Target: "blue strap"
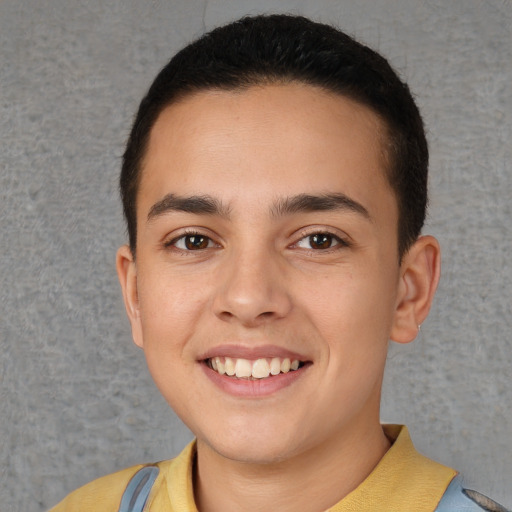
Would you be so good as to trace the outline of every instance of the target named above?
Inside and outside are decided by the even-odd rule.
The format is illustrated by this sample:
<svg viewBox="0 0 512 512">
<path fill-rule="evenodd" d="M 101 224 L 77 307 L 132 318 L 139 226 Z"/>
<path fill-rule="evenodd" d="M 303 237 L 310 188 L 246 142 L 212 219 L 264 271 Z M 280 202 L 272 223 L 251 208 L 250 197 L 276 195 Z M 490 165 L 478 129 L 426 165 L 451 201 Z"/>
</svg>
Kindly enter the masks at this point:
<svg viewBox="0 0 512 512">
<path fill-rule="evenodd" d="M 510 512 L 505 508 L 482 494 L 472 490 L 464 489 L 461 484 L 461 478 L 458 476 L 451 482 L 434 512 L 481 512 L 485 511 L 490 512 Z"/>
<path fill-rule="evenodd" d="M 154 466 L 146 466 L 137 471 L 128 484 L 126 489 L 123 494 L 118 512 L 142 512 L 152 487 L 159 473 L 158 467 Z"/>
<path fill-rule="evenodd" d="M 434 512 L 511 512 L 485 496 L 475 491 L 464 489 L 461 484 L 461 478 L 458 476 L 451 482 Z M 154 466 L 147 466 L 140 469 L 132 478 L 123 494 L 118 512 L 143 512 L 144 507 L 153 485 L 159 473 L 158 467 Z"/>
</svg>

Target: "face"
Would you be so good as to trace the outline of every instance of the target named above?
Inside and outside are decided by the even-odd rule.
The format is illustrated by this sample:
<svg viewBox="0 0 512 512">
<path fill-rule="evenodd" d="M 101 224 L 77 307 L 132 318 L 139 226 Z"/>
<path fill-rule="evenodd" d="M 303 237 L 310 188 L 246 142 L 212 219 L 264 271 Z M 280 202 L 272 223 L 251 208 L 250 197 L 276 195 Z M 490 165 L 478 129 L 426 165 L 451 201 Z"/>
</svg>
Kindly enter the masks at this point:
<svg viewBox="0 0 512 512">
<path fill-rule="evenodd" d="M 152 377 L 166 399 L 203 444 L 229 459 L 257 462 L 280 461 L 320 447 L 328 447 L 378 423 L 381 382 L 389 337 L 397 326 L 397 316 L 407 288 L 397 252 L 397 207 L 395 197 L 385 177 L 385 160 L 381 147 L 382 123 L 369 109 L 347 99 L 303 84 L 254 87 L 241 92 L 206 91 L 192 95 L 164 110 L 152 130 L 137 200 L 137 246 L 135 262 L 126 247 L 119 249 L 118 266 L 135 342 L 143 348 Z"/>
</svg>

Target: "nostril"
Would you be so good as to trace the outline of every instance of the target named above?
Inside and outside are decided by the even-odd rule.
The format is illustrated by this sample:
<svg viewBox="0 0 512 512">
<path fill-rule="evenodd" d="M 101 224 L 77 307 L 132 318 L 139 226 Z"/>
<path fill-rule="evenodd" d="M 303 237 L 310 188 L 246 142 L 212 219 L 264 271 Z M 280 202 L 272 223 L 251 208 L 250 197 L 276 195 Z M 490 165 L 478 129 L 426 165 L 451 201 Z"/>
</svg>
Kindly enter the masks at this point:
<svg viewBox="0 0 512 512">
<path fill-rule="evenodd" d="M 234 317 L 234 316 L 231 312 L 227 311 L 222 311 L 218 313 L 218 315 L 219 317 L 224 320 L 228 320 Z"/>
<path fill-rule="evenodd" d="M 276 313 L 272 311 L 267 311 L 254 315 L 235 314 L 235 313 L 225 310 L 220 312 L 216 314 L 220 319 L 224 321 L 229 322 L 233 321 L 237 319 L 243 324 L 248 326 L 257 325 L 264 323 L 271 320 L 276 316 Z"/>
</svg>

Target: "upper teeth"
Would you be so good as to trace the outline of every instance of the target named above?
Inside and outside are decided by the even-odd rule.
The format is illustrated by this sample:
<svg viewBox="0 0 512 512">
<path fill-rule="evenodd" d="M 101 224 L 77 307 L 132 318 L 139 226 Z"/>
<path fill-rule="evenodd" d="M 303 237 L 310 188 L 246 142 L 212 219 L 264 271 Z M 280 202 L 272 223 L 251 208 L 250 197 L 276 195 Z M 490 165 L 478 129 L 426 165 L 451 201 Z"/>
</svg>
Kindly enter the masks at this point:
<svg viewBox="0 0 512 512">
<path fill-rule="evenodd" d="M 251 378 L 260 379 L 269 377 L 269 375 L 277 375 L 282 372 L 285 373 L 299 369 L 299 360 L 291 360 L 288 357 L 283 359 L 276 357 L 270 359 L 262 358 L 253 361 L 241 358 L 219 357 L 214 357 L 209 360 L 211 367 L 221 375 L 235 376 L 239 378 Z"/>
</svg>

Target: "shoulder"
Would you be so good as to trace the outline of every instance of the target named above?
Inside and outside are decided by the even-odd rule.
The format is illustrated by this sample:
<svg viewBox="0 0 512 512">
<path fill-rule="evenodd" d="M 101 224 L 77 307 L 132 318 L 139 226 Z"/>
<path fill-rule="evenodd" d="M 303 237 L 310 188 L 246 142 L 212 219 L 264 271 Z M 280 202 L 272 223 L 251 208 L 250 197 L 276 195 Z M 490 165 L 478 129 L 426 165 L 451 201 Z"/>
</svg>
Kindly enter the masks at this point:
<svg viewBox="0 0 512 512">
<path fill-rule="evenodd" d="M 488 512 L 511 512 L 505 508 L 486 496 L 476 491 L 464 488 L 462 484 L 462 480 L 460 476 L 456 476 L 448 487 L 436 509 L 435 512 Z"/>
<path fill-rule="evenodd" d="M 75 490 L 48 512 L 88 512 L 92 510 L 99 512 L 113 512 L 119 509 L 121 498 L 128 484 L 135 474 L 143 468 L 147 466 L 142 464 L 133 466 L 97 479 Z M 171 461 L 164 461 L 153 465 L 160 468 L 166 467 Z"/>
</svg>

